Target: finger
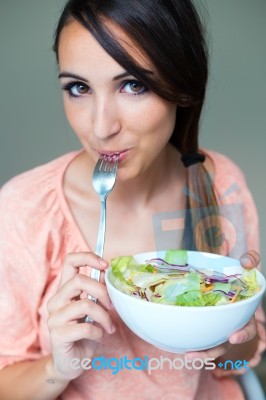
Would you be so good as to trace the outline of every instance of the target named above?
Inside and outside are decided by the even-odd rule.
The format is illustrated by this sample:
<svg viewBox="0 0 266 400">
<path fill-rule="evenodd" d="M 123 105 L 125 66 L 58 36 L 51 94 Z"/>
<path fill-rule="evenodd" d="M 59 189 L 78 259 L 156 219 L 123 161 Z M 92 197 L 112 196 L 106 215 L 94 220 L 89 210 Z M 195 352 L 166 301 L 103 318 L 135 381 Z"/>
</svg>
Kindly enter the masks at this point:
<svg viewBox="0 0 266 400">
<path fill-rule="evenodd" d="M 72 278 L 79 273 L 79 268 L 82 267 L 87 267 L 87 266 L 102 270 L 106 269 L 108 265 L 108 262 L 102 259 L 102 258 L 91 252 L 81 252 L 79 253 L 70 253 L 66 256 L 63 264 L 61 277 L 60 286 Z"/>
<path fill-rule="evenodd" d="M 101 327 L 86 323 L 81 323 L 79 324 L 71 324 L 55 328 L 50 331 L 50 336 L 52 345 L 58 349 L 63 345 L 75 342 L 84 339 L 89 339 L 95 341 L 100 341 L 103 336 L 103 330 Z"/>
<path fill-rule="evenodd" d="M 105 275 L 106 271 L 101 271 L 100 280 L 100 282 L 104 284 L 105 286 Z"/>
<path fill-rule="evenodd" d="M 251 340 L 256 336 L 257 330 L 255 318 L 253 317 L 243 329 L 242 329 L 230 336 L 229 340 L 231 344 L 239 344 L 244 343 Z"/>
<path fill-rule="evenodd" d="M 190 352 L 186 353 L 186 358 L 189 360 L 194 360 L 198 358 L 204 361 L 205 359 L 210 358 L 216 359 L 222 356 L 230 349 L 231 345 L 228 341 L 226 342 L 213 348 L 202 351 L 196 352 Z"/>
<path fill-rule="evenodd" d="M 241 265 L 245 268 L 253 268 L 258 266 L 260 262 L 260 255 L 256 252 L 257 251 L 251 250 L 241 256 L 240 261 Z"/>
<path fill-rule="evenodd" d="M 101 307 L 97 304 L 87 299 L 83 299 L 78 301 L 75 301 L 58 310 L 49 317 L 48 322 L 49 329 L 51 330 L 57 327 L 60 327 L 74 321 L 76 321 L 88 315 L 96 322 L 101 325 L 106 332 L 110 334 L 114 333 L 115 329 L 113 325 L 110 317 L 108 313 Z"/>
<path fill-rule="evenodd" d="M 81 295 L 82 292 L 87 292 L 92 296 L 98 299 L 101 303 L 106 309 L 112 309 L 112 305 L 105 285 L 83 274 L 76 274 L 71 280 L 67 281 L 49 301 L 47 305 L 47 309 L 50 314 L 65 306 L 67 304 L 72 302 L 76 298 Z"/>
</svg>

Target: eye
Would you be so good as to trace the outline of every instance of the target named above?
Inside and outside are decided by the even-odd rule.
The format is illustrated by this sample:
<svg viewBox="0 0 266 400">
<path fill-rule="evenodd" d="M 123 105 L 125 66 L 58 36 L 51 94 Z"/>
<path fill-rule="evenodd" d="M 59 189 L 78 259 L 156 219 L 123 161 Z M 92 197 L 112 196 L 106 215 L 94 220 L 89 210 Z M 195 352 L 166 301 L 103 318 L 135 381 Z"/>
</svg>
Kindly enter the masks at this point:
<svg viewBox="0 0 266 400">
<path fill-rule="evenodd" d="M 131 80 L 129 81 L 125 81 L 122 86 L 121 92 L 130 94 L 134 95 L 138 95 L 142 94 L 147 91 L 147 88 L 139 81 L 135 80 Z"/>
<path fill-rule="evenodd" d="M 91 92 L 89 86 L 84 83 L 80 82 L 70 82 L 63 86 L 63 91 L 64 89 L 68 93 L 70 97 L 75 97 L 75 98 L 83 96 Z"/>
</svg>

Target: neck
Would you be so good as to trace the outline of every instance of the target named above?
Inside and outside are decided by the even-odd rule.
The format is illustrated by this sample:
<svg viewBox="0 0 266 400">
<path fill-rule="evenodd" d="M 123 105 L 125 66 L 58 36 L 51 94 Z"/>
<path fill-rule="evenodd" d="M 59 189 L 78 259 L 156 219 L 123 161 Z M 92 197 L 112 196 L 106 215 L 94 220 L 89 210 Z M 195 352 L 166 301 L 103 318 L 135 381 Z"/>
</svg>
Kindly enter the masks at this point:
<svg viewBox="0 0 266 400">
<path fill-rule="evenodd" d="M 175 188 L 179 188 L 185 186 L 185 170 L 180 159 L 180 154 L 169 144 L 165 150 L 147 169 L 137 176 L 131 179 L 119 179 L 119 167 L 117 180 L 114 188 L 108 197 L 108 202 L 122 208 L 126 207 L 134 211 L 149 207 L 156 207 L 156 203 L 160 203 L 161 199 L 168 191 L 175 192 Z M 72 168 L 72 179 L 77 185 L 77 175 L 78 177 L 79 193 L 84 193 L 84 198 L 90 195 L 97 196 L 92 187 L 92 185 L 88 185 L 88 180 L 93 171 L 94 166 L 88 158 L 89 157 L 84 151 L 76 160 Z"/>
<path fill-rule="evenodd" d="M 169 145 L 161 155 L 159 159 L 156 159 L 150 167 L 141 174 L 134 178 L 124 181 L 118 180 L 114 189 L 110 196 L 110 201 L 119 203 L 129 205 L 134 209 L 140 209 L 144 207 L 146 208 L 155 201 L 158 201 L 167 191 L 171 185 L 175 185 L 177 181 L 180 181 L 184 179 L 184 169 L 180 161 L 180 157 L 177 151 L 173 147 Z"/>
</svg>

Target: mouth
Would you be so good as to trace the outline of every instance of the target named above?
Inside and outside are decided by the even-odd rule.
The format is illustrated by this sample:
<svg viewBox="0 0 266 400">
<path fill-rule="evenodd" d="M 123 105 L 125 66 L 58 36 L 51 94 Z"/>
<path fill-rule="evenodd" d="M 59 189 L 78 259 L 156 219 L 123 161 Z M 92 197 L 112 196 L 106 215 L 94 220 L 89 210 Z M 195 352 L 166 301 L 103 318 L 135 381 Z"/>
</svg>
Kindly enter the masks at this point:
<svg viewBox="0 0 266 400">
<path fill-rule="evenodd" d="M 112 161 L 117 160 L 122 160 L 126 155 L 126 153 L 130 150 L 126 149 L 128 150 L 114 151 L 98 151 L 99 155 L 105 159 L 106 160 Z"/>
</svg>

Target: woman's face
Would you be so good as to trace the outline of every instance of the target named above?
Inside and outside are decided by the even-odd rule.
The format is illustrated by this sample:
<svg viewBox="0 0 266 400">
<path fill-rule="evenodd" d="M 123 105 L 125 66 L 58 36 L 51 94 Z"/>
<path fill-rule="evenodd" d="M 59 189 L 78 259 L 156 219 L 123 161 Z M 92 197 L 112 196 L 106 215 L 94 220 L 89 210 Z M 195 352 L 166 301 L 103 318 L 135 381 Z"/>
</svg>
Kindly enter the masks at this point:
<svg viewBox="0 0 266 400">
<path fill-rule="evenodd" d="M 59 45 L 59 60 L 60 78 L 64 94 L 64 107 L 69 122 L 90 158 L 96 161 L 101 154 L 113 155 L 119 153 L 119 173 L 126 174 L 127 178 L 132 178 L 148 169 L 154 162 L 158 163 L 161 157 L 165 157 L 167 144 L 173 131 L 175 123 L 176 105 L 159 97 L 145 87 L 114 60 L 108 54 L 85 28 L 77 22 L 73 21 L 64 27 L 61 33 Z M 130 53 L 138 58 L 137 47 L 130 46 Z M 145 69 L 148 65 L 142 65 Z M 130 43 L 128 38 L 126 43 Z"/>
</svg>

